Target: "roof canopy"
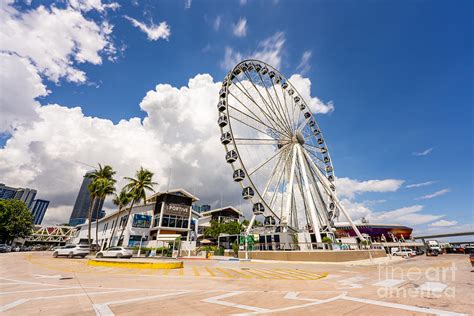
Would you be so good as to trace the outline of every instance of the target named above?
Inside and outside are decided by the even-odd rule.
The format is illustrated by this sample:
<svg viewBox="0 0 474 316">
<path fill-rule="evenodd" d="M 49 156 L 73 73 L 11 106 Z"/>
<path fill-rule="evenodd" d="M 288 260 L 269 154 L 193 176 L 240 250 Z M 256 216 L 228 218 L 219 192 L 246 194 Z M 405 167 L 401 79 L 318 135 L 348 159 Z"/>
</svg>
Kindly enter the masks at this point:
<svg viewBox="0 0 474 316">
<path fill-rule="evenodd" d="M 208 216 L 212 214 L 213 213 L 223 211 L 232 211 L 236 213 L 240 216 L 243 216 L 243 213 L 234 207 L 232 206 L 228 206 L 220 208 L 219 208 L 204 212 L 201 213 L 202 216 Z"/>
<path fill-rule="evenodd" d="M 198 198 L 187 191 L 181 188 L 177 188 L 179 189 L 174 189 L 163 192 L 158 192 L 154 194 L 147 199 L 149 201 L 154 200 L 158 197 L 165 194 L 169 194 L 180 195 L 190 198 L 192 201 L 193 202 L 199 201 L 199 198 Z"/>
</svg>

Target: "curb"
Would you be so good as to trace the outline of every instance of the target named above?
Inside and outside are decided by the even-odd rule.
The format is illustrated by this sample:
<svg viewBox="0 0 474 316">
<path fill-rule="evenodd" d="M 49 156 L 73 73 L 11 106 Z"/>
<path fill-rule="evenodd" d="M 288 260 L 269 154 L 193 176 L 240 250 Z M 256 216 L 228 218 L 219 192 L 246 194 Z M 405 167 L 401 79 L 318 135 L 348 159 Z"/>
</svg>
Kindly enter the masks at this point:
<svg viewBox="0 0 474 316">
<path fill-rule="evenodd" d="M 89 259 L 86 265 L 95 266 L 99 266 L 114 267 L 134 269 L 180 269 L 184 267 L 183 261 L 165 262 L 133 262 L 121 260 L 122 261 L 115 261 L 96 259 Z"/>
</svg>

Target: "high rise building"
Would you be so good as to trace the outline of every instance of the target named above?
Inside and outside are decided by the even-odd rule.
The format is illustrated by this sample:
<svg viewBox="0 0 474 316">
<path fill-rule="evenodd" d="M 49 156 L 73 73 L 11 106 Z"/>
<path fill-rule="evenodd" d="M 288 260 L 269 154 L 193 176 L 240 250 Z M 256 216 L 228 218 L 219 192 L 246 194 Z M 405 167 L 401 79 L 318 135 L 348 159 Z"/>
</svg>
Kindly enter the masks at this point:
<svg viewBox="0 0 474 316">
<path fill-rule="evenodd" d="M 45 214 L 50 202 L 46 200 L 38 199 L 37 199 L 33 202 L 31 210 L 33 218 L 33 222 L 36 226 L 41 224 Z"/>
<path fill-rule="evenodd" d="M 25 188 L 17 188 L 6 186 L 5 184 L 1 183 L 0 184 L 0 199 L 14 199 L 19 200 L 25 202 L 28 208 L 29 208 L 30 210 L 34 200 L 37 193 L 37 191 L 33 189 Z"/>
<path fill-rule="evenodd" d="M 77 197 L 71 215 L 69 222 L 69 225 L 74 226 L 82 224 L 87 220 L 88 216 L 88 212 L 91 201 L 90 193 L 89 192 L 88 187 L 92 180 L 88 177 L 92 171 L 90 171 L 85 174 Z M 98 209 L 102 209 L 104 201 L 100 200 L 94 206 L 94 210 Z M 92 219 L 93 221 L 97 218 L 95 210 L 92 215 Z"/>
</svg>

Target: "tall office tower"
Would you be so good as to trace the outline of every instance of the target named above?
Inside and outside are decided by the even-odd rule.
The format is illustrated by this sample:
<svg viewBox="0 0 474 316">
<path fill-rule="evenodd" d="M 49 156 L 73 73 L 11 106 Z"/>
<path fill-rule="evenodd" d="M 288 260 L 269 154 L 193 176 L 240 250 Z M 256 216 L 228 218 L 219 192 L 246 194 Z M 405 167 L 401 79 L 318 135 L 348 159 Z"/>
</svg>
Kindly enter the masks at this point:
<svg viewBox="0 0 474 316">
<path fill-rule="evenodd" d="M 32 204 L 37 192 L 36 190 L 27 188 L 17 188 L 6 186 L 5 184 L 1 183 L 0 184 L 0 199 L 14 199 L 19 200 L 25 202 L 28 208 L 31 209 Z"/>
<path fill-rule="evenodd" d="M 31 210 L 33 218 L 33 222 L 36 226 L 41 224 L 45 214 L 50 202 L 46 200 L 38 199 L 37 199 L 32 203 L 32 207 Z"/>
<path fill-rule="evenodd" d="M 74 226 L 82 224 L 87 220 L 88 216 L 88 212 L 91 200 L 90 195 L 88 188 L 89 184 L 93 181 L 87 176 L 93 171 L 90 171 L 85 174 L 77 197 L 71 215 L 69 222 L 69 225 Z M 94 205 L 94 210 L 98 209 L 101 210 L 103 206 L 104 201 L 102 200 Z M 97 218 L 95 210 L 92 215 L 92 219 L 93 221 Z"/>
<path fill-rule="evenodd" d="M 26 188 L 19 188 L 14 198 L 22 201 L 25 202 L 29 209 L 31 209 L 32 205 L 37 193 L 37 191 L 32 189 Z"/>
</svg>

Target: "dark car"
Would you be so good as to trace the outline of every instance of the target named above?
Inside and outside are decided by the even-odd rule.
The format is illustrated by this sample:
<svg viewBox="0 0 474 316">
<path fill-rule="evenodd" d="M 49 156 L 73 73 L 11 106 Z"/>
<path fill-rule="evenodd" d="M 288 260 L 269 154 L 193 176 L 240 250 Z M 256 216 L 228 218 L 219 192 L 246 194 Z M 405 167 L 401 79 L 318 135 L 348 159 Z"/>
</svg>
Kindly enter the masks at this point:
<svg viewBox="0 0 474 316">
<path fill-rule="evenodd" d="M 10 252 L 11 248 L 8 245 L 4 244 L 0 244 L 0 253 L 3 253 Z"/>
<path fill-rule="evenodd" d="M 474 267 L 474 250 L 471 250 L 470 255 L 470 261 L 472 266 Z"/>
<path fill-rule="evenodd" d="M 417 249 L 416 251 L 416 255 L 423 255 L 425 253 L 424 250 L 420 249 Z"/>
</svg>

